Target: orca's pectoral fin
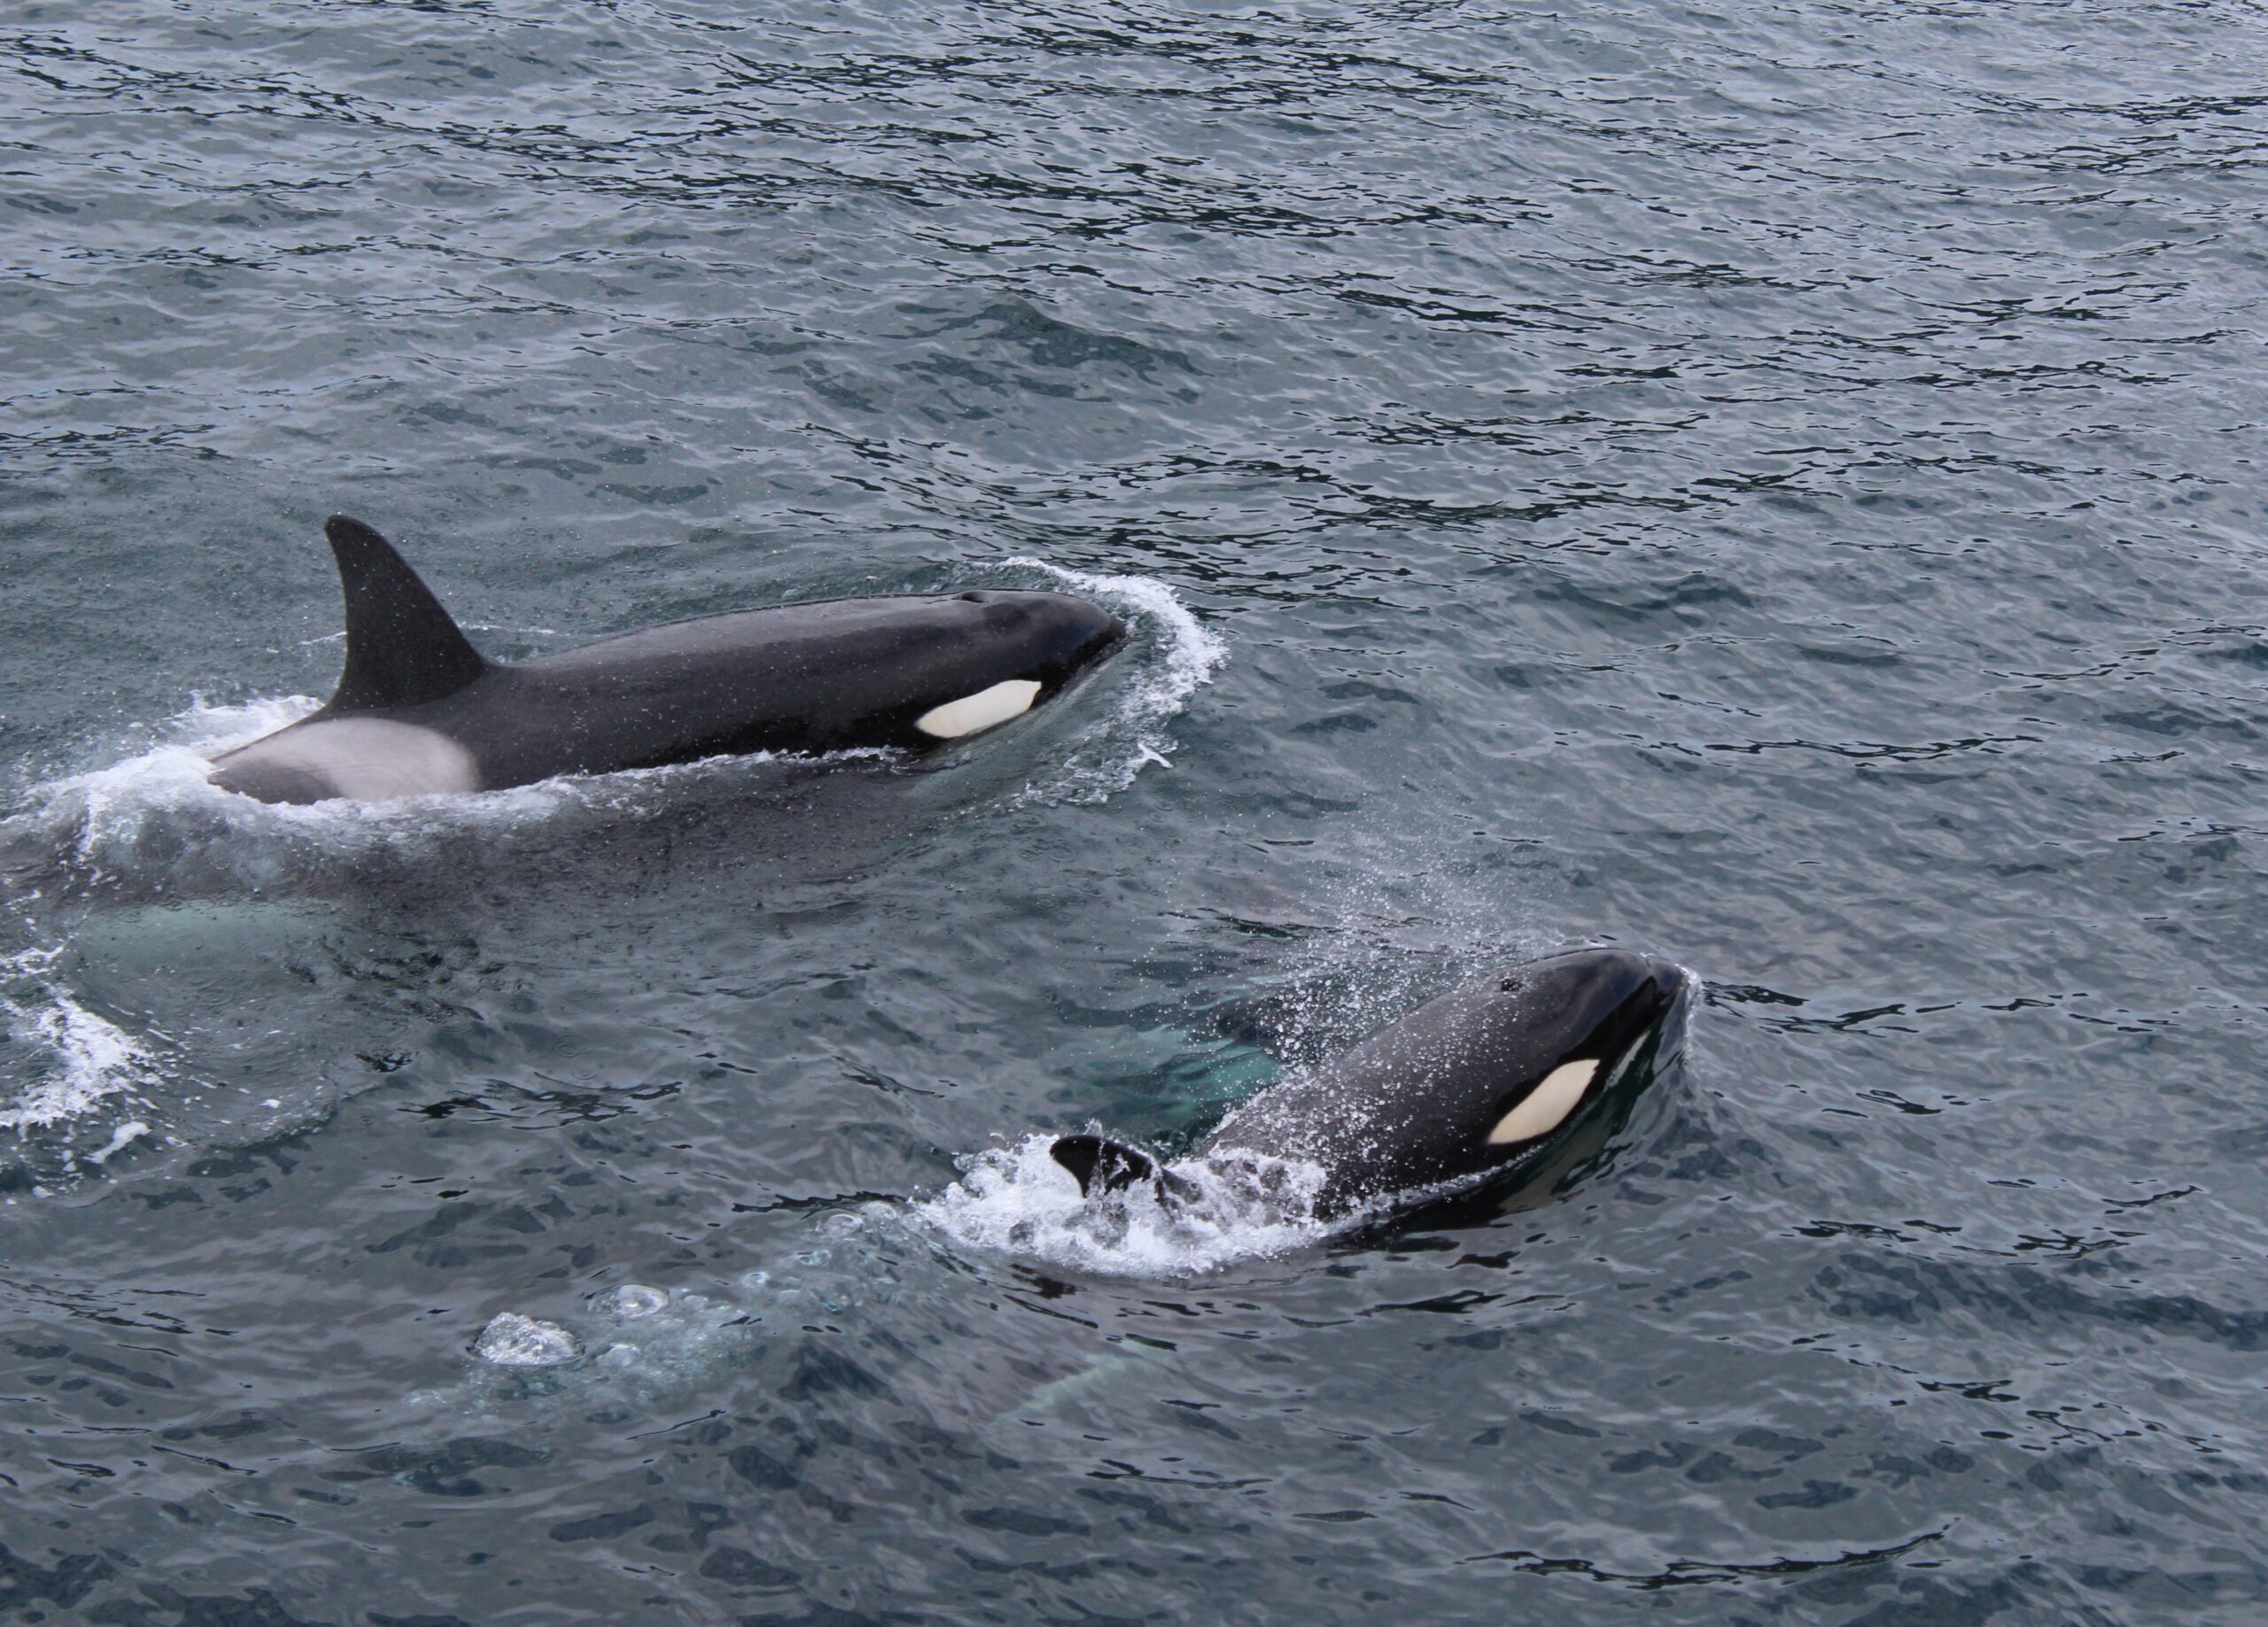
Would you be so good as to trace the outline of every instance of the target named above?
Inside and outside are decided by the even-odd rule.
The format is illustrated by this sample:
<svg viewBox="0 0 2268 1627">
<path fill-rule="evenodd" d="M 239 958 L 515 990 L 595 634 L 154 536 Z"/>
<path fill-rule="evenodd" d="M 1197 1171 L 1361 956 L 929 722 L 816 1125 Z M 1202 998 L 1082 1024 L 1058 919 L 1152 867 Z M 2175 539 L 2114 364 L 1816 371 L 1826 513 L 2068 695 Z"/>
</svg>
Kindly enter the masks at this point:
<svg viewBox="0 0 2268 1627">
<path fill-rule="evenodd" d="M 331 716 L 402 707 L 440 700 L 469 686 L 488 667 L 428 587 L 378 531 L 348 516 L 334 515 L 326 521 L 325 531 L 338 564 L 345 602 L 346 662 L 340 683 L 327 709 Z"/>
<path fill-rule="evenodd" d="M 1161 1172 L 1155 1159 L 1138 1149 L 1093 1135 L 1082 1134 L 1058 1137 L 1050 1149 L 1052 1158 L 1076 1176 L 1084 1196 L 1119 1191 L 1139 1182 L 1157 1182 Z"/>
</svg>

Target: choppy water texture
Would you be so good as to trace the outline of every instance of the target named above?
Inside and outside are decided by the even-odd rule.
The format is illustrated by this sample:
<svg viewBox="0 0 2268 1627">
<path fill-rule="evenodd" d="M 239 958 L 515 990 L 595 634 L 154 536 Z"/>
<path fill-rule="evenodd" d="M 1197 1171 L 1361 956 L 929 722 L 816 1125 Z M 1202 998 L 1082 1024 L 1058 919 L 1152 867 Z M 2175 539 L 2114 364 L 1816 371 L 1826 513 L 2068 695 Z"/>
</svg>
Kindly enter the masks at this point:
<svg viewBox="0 0 2268 1627">
<path fill-rule="evenodd" d="M 1168 8 L 286 4 L 167 7 L 14 5 L 0 19 L 0 1620 L 119 1623 L 1224 1622 L 2255 1623 L 2268 1613 L 2263 837 L 2268 629 L 2261 570 L 2268 22 L 2241 3 Z M 376 810 L 250 809 L 201 786 L 200 752 L 292 715 L 335 676 L 338 609 L 318 521 L 337 508 L 394 533 L 492 653 L 525 655 L 672 616 L 829 593 L 1082 581 L 1130 617 L 1129 650 L 1077 695 L 941 762 L 736 763 Z M 1066 1206 L 1026 1138 L 1091 1122 L 1172 1149 L 1282 1068 L 1522 951 L 1604 939 L 1670 955 L 1702 978 L 1684 1062 L 1568 1192 L 1511 1213 L 1433 1212 L 1381 1229 L 1063 1241 Z"/>
</svg>

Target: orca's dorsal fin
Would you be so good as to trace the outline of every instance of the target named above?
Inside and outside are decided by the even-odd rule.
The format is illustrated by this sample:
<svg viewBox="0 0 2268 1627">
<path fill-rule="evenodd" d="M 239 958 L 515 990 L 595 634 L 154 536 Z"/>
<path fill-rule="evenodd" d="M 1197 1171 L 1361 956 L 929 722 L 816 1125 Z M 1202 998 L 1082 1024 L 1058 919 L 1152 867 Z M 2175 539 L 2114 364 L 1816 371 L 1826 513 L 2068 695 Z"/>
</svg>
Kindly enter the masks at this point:
<svg viewBox="0 0 2268 1627">
<path fill-rule="evenodd" d="M 336 557 L 344 595 L 346 649 L 344 672 L 325 712 L 336 715 L 406 707 L 442 699 L 465 687 L 488 669 L 486 663 L 425 585 L 378 531 L 348 516 L 334 515 L 325 522 L 325 533 Z"/>
</svg>

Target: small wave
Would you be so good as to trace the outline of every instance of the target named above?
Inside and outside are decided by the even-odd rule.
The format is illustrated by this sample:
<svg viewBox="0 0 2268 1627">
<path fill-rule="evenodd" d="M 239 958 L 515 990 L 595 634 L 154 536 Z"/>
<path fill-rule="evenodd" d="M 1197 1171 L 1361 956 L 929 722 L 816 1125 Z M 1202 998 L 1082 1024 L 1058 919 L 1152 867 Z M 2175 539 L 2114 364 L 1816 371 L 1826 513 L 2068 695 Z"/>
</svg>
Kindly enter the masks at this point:
<svg viewBox="0 0 2268 1627">
<path fill-rule="evenodd" d="M 1084 593 L 1123 606 L 1155 627 L 1161 637 L 1160 652 L 1147 670 L 1128 686 L 1104 731 L 1107 755 L 1099 763 L 1072 758 L 1051 785 L 1032 787 L 1025 796 L 1095 803 L 1129 787 L 1145 767 L 1153 763 L 1169 767 L 1174 743 L 1164 729 L 1198 688 L 1207 684 L 1227 656 L 1226 642 L 1201 624 L 1169 585 L 1149 577 L 1090 573 L 1021 555 L 1005 562 L 1010 567 L 1037 569 Z"/>
<path fill-rule="evenodd" d="M 1242 1154 L 1216 1160 L 1196 1157 L 1174 1161 L 1170 1173 L 1194 1184 L 1198 1196 L 1167 1206 L 1145 1184 L 1091 1198 L 1083 1195 L 1075 1178 L 1049 1155 L 1055 1136 L 1037 1133 L 1012 1146 L 991 1149 L 971 1158 L 960 1181 L 911 1206 L 912 1219 L 956 1243 L 1104 1275 L 1146 1278 L 1199 1275 L 1239 1261 L 1271 1257 L 1309 1246 L 1365 1219 L 1362 1213 L 1323 1221 L 1312 1211 L 1324 1173 L 1316 1166 Z"/>
</svg>

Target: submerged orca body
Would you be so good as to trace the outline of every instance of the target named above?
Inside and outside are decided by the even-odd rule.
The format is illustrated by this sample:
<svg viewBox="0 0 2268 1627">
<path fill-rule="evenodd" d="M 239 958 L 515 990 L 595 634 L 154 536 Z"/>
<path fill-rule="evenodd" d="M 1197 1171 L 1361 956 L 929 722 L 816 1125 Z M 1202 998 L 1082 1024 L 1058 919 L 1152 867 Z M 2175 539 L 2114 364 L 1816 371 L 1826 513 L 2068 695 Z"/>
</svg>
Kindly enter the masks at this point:
<svg viewBox="0 0 2268 1627">
<path fill-rule="evenodd" d="M 818 752 L 873 747 L 931 748 L 1002 724 L 1055 693 L 1123 641 L 1124 627 L 1099 608 L 1067 595 L 1024 591 L 838 599 L 719 615 L 665 624 L 523 663 L 490 662 L 475 650 L 436 598 L 380 534 L 358 522 L 335 515 L 325 524 L 345 590 L 346 668 L 333 698 L 313 716 L 215 758 L 211 783 L 271 803 L 487 791 L 564 774 L 610 772 L 757 751 Z"/>
<path fill-rule="evenodd" d="M 1534 1172 L 1575 1142 L 1604 1140 L 1594 1133 L 1651 1078 L 1683 999 L 1685 974 L 1672 964 L 1621 949 L 1586 949 L 1549 957 L 1461 986 L 1325 1063 L 1299 1071 L 1233 1111 L 1194 1153 L 1216 1169 L 1245 1155 L 1313 1166 L 1322 1176 L 1309 1204 L 1315 1218 L 1331 1220 L 1402 1193 L 1422 1193 L 1447 1183 Z M 1091 1196 L 1148 1183 L 1169 1209 L 1197 1197 L 1200 1184 L 1137 1148 L 1090 1134 L 1058 1138 L 1050 1151 Z"/>
</svg>

